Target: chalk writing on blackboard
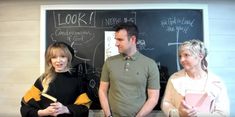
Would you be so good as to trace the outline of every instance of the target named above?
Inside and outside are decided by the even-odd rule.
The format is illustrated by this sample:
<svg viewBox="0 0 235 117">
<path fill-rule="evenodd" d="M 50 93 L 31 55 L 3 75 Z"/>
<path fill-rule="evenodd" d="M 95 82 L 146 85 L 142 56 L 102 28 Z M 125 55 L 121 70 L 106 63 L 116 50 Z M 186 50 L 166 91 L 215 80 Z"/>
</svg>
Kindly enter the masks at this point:
<svg viewBox="0 0 235 117">
<path fill-rule="evenodd" d="M 96 10 L 52 10 L 50 13 L 50 19 L 48 18 L 51 27 L 47 27 L 49 31 L 48 36 L 51 41 L 47 40 L 50 42 L 63 41 L 71 45 L 75 52 L 75 58 L 78 63 L 84 63 L 83 65 L 78 64 L 78 71 L 84 71 L 88 74 L 89 68 L 95 69 L 99 65 L 98 69 L 100 69 L 100 64 L 102 65 L 100 60 L 102 52 L 100 51 L 104 43 L 102 31 L 109 30 L 113 28 L 117 24 L 121 22 L 128 22 L 126 21 L 136 22 L 136 11 L 131 11 L 129 12 L 123 11 L 120 16 L 120 11 L 108 12 L 110 11 Z M 110 50 L 107 49 L 106 55 L 109 52 L 114 52 L 118 53 L 118 51 Z M 111 46 L 115 48 L 115 44 L 112 44 Z M 84 53 L 84 50 L 89 52 Z M 101 70 L 96 71 L 100 72 Z M 89 63 L 89 67 L 87 66 Z M 112 55 L 107 55 L 110 56 Z"/>
<path fill-rule="evenodd" d="M 54 24 L 56 28 L 60 28 L 77 27 L 94 27 L 95 25 L 95 23 L 96 19 L 95 21 L 96 12 L 94 11 L 84 11 L 75 13 L 71 12 L 72 13 L 66 12 L 64 13 L 60 11 L 58 12 L 54 11 L 53 13 L 54 17 L 54 23 L 56 24 Z"/>
<path fill-rule="evenodd" d="M 179 38 L 180 34 L 180 32 L 187 34 L 187 33 L 189 29 L 194 27 L 194 23 L 195 19 L 189 19 L 182 17 L 183 18 L 179 17 L 171 17 L 167 18 L 163 18 L 160 23 L 161 23 L 161 27 L 165 28 L 167 32 L 176 32 L 176 42 L 174 42 L 168 43 L 168 46 L 176 45 L 176 56 L 177 70 L 180 70 L 181 69 L 179 63 L 178 49 L 178 45 L 180 44 Z"/>
<path fill-rule="evenodd" d="M 147 47 L 147 45 L 145 41 L 146 40 L 138 40 L 137 44 L 138 46 L 138 50 L 148 50 L 146 51 L 154 50 L 154 48 L 151 48 Z"/>
<path fill-rule="evenodd" d="M 102 18 L 101 25 L 101 27 L 111 28 L 117 24 L 121 22 L 132 22 L 136 23 L 136 17 L 137 13 L 134 11 L 130 12 L 125 13 L 128 14 L 124 16 L 115 14 L 116 13 L 110 13 L 108 17 L 106 17 Z"/>
<path fill-rule="evenodd" d="M 82 60 L 90 61 L 91 60 L 86 58 L 80 57 L 77 55 L 76 54 L 78 50 L 77 48 L 76 50 L 77 47 L 85 45 L 93 40 L 94 40 L 94 36 L 95 36 L 94 32 L 88 31 L 79 31 L 71 30 L 68 28 L 59 28 L 54 31 L 56 32 L 51 33 L 50 36 L 51 40 L 55 42 L 56 41 L 61 38 L 65 40 L 65 41 L 70 43 L 71 45 L 71 47 L 73 47 L 75 51 L 75 57 Z"/>
<path fill-rule="evenodd" d="M 112 56 L 113 50 L 111 49 L 117 49 L 117 55 L 119 50 L 115 46 L 115 42 L 114 35 L 107 38 L 105 32 L 108 31 L 113 31 L 113 27 L 120 22 L 125 22 L 130 21 L 136 23 L 140 31 L 137 45 L 139 51 L 145 55 L 155 60 L 159 67 L 161 79 L 161 86 L 163 90 L 160 93 L 160 97 L 163 95 L 166 82 L 171 74 L 180 69 L 178 57 L 178 45 L 182 42 L 192 38 L 203 40 L 203 21 L 202 10 L 180 9 L 112 9 L 106 10 L 96 9 L 76 9 L 60 9 L 48 10 L 46 11 L 45 26 L 46 35 L 42 35 L 42 37 L 46 37 L 46 48 L 51 43 L 58 41 L 62 41 L 71 45 L 75 51 L 75 58 L 73 62 L 73 65 L 76 71 L 93 79 L 96 74 L 99 81 L 99 79 L 105 57 Z M 89 86 L 94 89 L 97 85 L 95 79 L 90 81 Z M 105 47 L 107 43 L 106 39 L 109 41 L 114 41 L 113 44 L 109 43 L 108 47 Z"/>
</svg>

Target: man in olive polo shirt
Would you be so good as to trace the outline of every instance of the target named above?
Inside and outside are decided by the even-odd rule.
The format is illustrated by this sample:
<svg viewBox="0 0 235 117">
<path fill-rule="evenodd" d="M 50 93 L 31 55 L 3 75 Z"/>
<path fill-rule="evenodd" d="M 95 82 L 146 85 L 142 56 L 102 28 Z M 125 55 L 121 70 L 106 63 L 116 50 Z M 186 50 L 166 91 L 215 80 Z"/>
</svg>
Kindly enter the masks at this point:
<svg viewBox="0 0 235 117">
<path fill-rule="evenodd" d="M 160 84 L 159 79 L 160 81 L 159 71 L 155 61 L 149 58 L 138 52 L 136 45 L 137 41 L 138 33 L 138 28 L 134 23 L 128 22 L 126 23 L 122 23 L 118 24 L 115 28 L 115 35 L 116 45 L 120 54 L 115 56 L 109 57 L 106 61 L 103 66 L 99 90 L 99 97 L 102 108 L 106 117 L 112 117 L 110 116 L 117 117 L 143 117 L 149 114 L 156 105 L 158 101 L 159 95 Z"/>
</svg>

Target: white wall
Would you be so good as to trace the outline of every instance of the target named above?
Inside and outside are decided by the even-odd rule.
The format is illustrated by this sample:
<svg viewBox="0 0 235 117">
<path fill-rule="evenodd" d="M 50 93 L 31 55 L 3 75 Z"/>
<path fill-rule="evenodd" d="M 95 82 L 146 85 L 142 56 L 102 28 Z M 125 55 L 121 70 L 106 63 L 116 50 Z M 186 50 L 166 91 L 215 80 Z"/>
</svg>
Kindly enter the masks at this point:
<svg viewBox="0 0 235 117">
<path fill-rule="evenodd" d="M 230 98 L 231 115 L 235 116 L 235 112 L 231 110 L 233 110 L 235 106 L 235 94 L 234 96 L 235 88 L 235 80 L 233 75 L 235 72 L 235 66 L 234 68 L 235 62 L 235 24 L 234 19 L 235 21 L 235 16 L 233 12 L 235 9 L 234 4 L 235 6 L 235 2 L 216 2 L 212 4 L 214 5 L 209 5 L 209 29 L 210 45 L 209 50 L 210 58 L 209 65 L 210 63 L 210 68 L 222 78 L 225 82 L 228 89 L 228 91 Z"/>
<path fill-rule="evenodd" d="M 232 0 L 228 1 L 202 0 L 159 0 L 155 2 L 157 0 L 147 0 L 143 1 L 139 0 L 126 1 L 92 0 L 94 1 L 86 0 L 81 1 L 63 0 L 36 0 L 32 1 L 20 0 L 22 1 L 14 0 L 7 1 L 0 1 L 0 51 L 1 55 L 0 59 L 1 63 L 0 70 L 0 116 L 20 116 L 19 113 L 20 102 L 21 98 L 30 87 L 39 75 L 40 69 L 39 57 L 40 51 L 40 5 L 55 4 L 118 4 L 120 3 L 125 4 L 129 3 L 133 4 L 138 3 L 171 3 L 169 4 L 179 3 L 208 4 L 209 38 L 208 40 L 209 44 L 209 67 L 224 80 L 228 89 L 231 103 L 231 108 L 235 108 L 235 96 L 233 93 L 235 89 L 235 80 L 233 80 L 233 73 L 235 73 L 235 45 L 234 47 L 235 39 L 235 17 L 234 13 L 235 9 L 235 4 Z M 231 113 L 235 116 L 235 111 Z"/>
</svg>

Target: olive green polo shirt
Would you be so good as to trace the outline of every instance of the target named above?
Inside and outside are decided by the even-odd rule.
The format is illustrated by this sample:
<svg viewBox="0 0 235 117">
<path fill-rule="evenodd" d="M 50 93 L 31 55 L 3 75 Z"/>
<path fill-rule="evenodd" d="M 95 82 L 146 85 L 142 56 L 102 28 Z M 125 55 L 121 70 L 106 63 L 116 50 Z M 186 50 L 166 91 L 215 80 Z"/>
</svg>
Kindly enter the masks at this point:
<svg viewBox="0 0 235 117">
<path fill-rule="evenodd" d="M 145 102 L 147 97 L 147 89 L 145 88 L 154 89 L 160 89 L 160 78 L 159 71 L 157 65 L 154 60 L 151 59 L 143 55 L 137 51 L 133 56 L 129 57 L 127 57 L 122 54 L 110 57 L 107 59 L 103 66 L 101 77 L 101 81 L 108 82 L 110 84 L 108 96 L 109 98 L 109 102 L 111 109 L 113 115 L 120 116 L 129 116 L 127 117 L 135 116 L 137 113 L 141 108 Z"/>
</svg>

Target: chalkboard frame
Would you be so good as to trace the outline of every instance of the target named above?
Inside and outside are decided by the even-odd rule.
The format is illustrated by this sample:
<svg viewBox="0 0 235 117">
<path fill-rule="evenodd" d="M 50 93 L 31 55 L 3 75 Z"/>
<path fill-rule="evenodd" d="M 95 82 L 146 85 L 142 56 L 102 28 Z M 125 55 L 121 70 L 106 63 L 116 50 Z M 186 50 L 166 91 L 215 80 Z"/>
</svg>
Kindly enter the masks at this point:
<svg viewBox="0 0 235 117">
<path fill-rule="evenodd" d="M 203 22 L 203 40 L 207 47 L 207 49 L 209 45 L 208 41 L 209 39 L 208 20 L 208 6 L 205 4 L 102 4 L 104 5 L 98 4 L 80 4 L 78 5 L 41 5 L 40 22 L 40 73 L 43 73 L 45 69 L 45 60 L 44 56 L 46 48 L 46 11 L 49 10 L 120 10 L 145 9 L 179 9 L 188 10 L 186 9 L 193 10 L 202 10 Z"/>
<path fill-rule="evenodd" d="M 208 19 L 208 12 L 207 7 L 209 7 L 205 4 L 103 4 L 105 5 L 97 4 L 81 4 L 79 5 L 42 5 L 41 8 L 40 29 L 40 73 L 43 73 L 45 68 L 45 61 L 44 54 L 46 49 L 47 43 L 46 31 L 48 26 L 46 25 L 47 23 L 47 18 L 46 16 L 48 9 L 49 11 L 54 10 L 89 10 L 101 10 L 106 12 L 105 10 L 109 11 L 110 10 L 118 10 L 116 11 L 122 10 L 126 10 L 124 11 L 131 10 L 159 10 L 157 11 L 164 10 L 180 10 L 189 11 L 191 10 L 200 11 L 201 15 L 199 16 L 202 17 L 202 27 L 203 33 L 201 37 L 203 37 L 203 40 L 208 49 L 209 43 L 208 44 L 209 40 Z M 161 70 L 159 68 L 161 75 L 161 87 L 159 103 L 154 109 L 155 110 L 159 110 L 160 108 L 160 101 L 164 92 L 167 79 L 169 78 L 169 74 L 165 75 L 165 69 L 163 66 Z M 93 109 L 100 109 L 99 104 L 100 103 L 94 103 Z M 178 62 L 177 64 L 177 70 L 181 67 L 178 68 Z M 159 64 L 158 64 L 160 68 L 161 68 L 160 62 Z M 103 50 L 106 51 L 106 48 Z M 162 78 L 164 78 L 163 82 Z M 106 39 L 105 37 L 104 42 Z M 178 44 L 177 41 L 176 44 Z M 107 32 L 109 31 L 104 31 Z"/>
</svg>

